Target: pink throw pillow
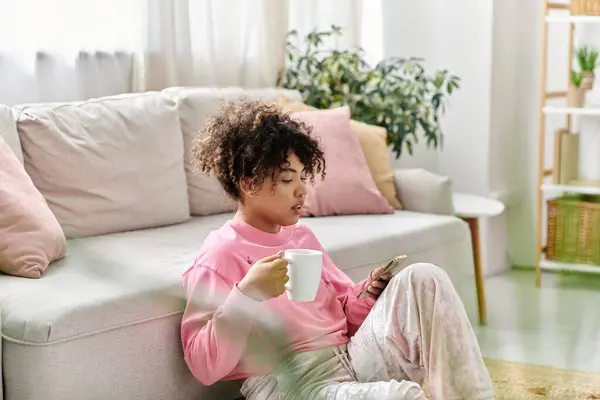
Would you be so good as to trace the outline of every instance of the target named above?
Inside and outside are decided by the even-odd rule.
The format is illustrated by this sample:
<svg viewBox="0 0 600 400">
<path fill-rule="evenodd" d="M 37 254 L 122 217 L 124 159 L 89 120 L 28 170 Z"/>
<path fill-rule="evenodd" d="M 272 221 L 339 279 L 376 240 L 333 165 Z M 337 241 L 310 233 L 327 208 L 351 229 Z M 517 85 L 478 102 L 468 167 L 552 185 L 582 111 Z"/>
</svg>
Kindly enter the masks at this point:
<svg viewBox="0 0 600 400">
<path fill-rule="evenodd" d="M 313 127 L 313 135 L 320 140 L 326 158 L 326 177 L 323 181 L 318 176 L 315 185 L 308 185 L 307 199 L 301 216 L 320 216 L 366 214 L 388 214 L 394 211 L 378 189 L 373 179 L 356 135 L 351 129 L 350 120 L 350 111 L 347 106 L 333 109 L 295 112 L 291 114 L 293 118 L 300 120 Z"/>
<path fill-rule="evenodd" d="M 51 262 L 63 257 L 66 252 L 67 242 L 64 234 L 58 222 L 46 202 L 44 198 L 36 188 L 24 168 L 6 142 L 0 136 L 0 272 L 12 275 L 29 278 L 39 278 Z"/>
</svg>

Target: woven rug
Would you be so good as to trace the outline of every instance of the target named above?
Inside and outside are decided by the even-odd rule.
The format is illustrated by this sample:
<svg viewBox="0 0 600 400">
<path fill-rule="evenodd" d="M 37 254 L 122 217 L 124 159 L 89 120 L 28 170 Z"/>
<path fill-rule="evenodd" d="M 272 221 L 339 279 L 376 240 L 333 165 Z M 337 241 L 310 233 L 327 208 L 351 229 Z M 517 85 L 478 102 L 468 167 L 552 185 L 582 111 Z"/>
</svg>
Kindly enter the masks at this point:
<svg viewBox="0 0 600 400">
<path fill-rule="evenodd" d="M 497 400 L 555 400 L 600 400 L 600 373 L 560 369 L 549 367 L 486 359 L 486 364 L 494 385 Z"/>
<path fill-rule="evenodd" d="M 494 386 L 496 400 L 600 400 L 600 373 L 559 369 L 550 367 L 496 360 L 484 359 Z"/>
</svg>

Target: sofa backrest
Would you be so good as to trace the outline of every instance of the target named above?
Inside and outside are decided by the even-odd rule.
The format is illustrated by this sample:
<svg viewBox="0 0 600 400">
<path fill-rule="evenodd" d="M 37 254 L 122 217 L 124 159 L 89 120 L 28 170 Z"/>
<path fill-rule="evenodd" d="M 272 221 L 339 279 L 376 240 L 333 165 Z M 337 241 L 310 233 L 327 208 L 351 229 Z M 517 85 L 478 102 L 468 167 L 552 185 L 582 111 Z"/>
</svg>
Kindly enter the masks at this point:
<svg viewBox="0 0 600 400">
<path fill-rule="evenodd" d="M 299 92 L 276 88 L 260 89 L 174 87 L 162 91 L 104 97 L 81 102 L 30 104 L 9 108 L 0 105 L 0 132 L 21 160 L 36 186 L 43 195 L 69 238 L 104 234 L 160 226 L 182 222 L 194 215 L 205 215 L 233 211 L 237 205 L 227 197 L 215 178 L 193 174 L 189 157 L 194 135 L 203 128 L 206 117 L 217 109 L 221 101 L 240 98 L 276 100 L 282 95 L 301 101 Z"/>
<path fill-rule="evenodd" d="M 4 105 L 0 105 L 0 135 L 9 146 L 15 154 L 21 163 L 23 163 L 23 157 L 21 145 L 16 126 L 12 109 Z"/>
</svg>

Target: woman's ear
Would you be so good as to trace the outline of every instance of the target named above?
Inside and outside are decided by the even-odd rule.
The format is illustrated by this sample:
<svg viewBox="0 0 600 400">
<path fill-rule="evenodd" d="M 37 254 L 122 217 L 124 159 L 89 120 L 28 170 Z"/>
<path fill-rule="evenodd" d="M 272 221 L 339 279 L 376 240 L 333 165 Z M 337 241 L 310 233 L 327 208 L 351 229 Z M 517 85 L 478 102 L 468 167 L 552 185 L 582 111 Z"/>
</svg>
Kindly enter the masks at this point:
<svg viewBox="0 0 600 400">
<path fill-rule="evenodd" d="M 240 185 L 240 191 L 242 192 L 243 196 L 250 198 L 256 196 L 256 193 L 252 178 L 248 177 L 246 177 L 241 180 Z"/>
</svg>

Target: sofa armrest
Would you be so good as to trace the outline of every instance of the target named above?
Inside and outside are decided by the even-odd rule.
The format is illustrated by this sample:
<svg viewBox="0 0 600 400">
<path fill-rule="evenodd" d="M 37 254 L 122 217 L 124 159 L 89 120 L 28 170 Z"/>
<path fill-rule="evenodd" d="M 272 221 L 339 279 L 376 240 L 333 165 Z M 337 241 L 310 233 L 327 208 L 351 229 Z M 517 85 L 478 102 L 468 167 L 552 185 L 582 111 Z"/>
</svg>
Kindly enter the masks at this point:
<svg viewBox="0 0 600 400">
<path fill-rule="evenodd" d="M 451 180 L 448 177 L 432 173 L 424 169 L 416 168 L 411 169 L 398 169 L 394 171 L 395 181 L 399 199 L 404 209 L 417 212 L 434 214 L 453 215 L 455 211 L 452 198 L 453 193 Z"/>
</svg>

